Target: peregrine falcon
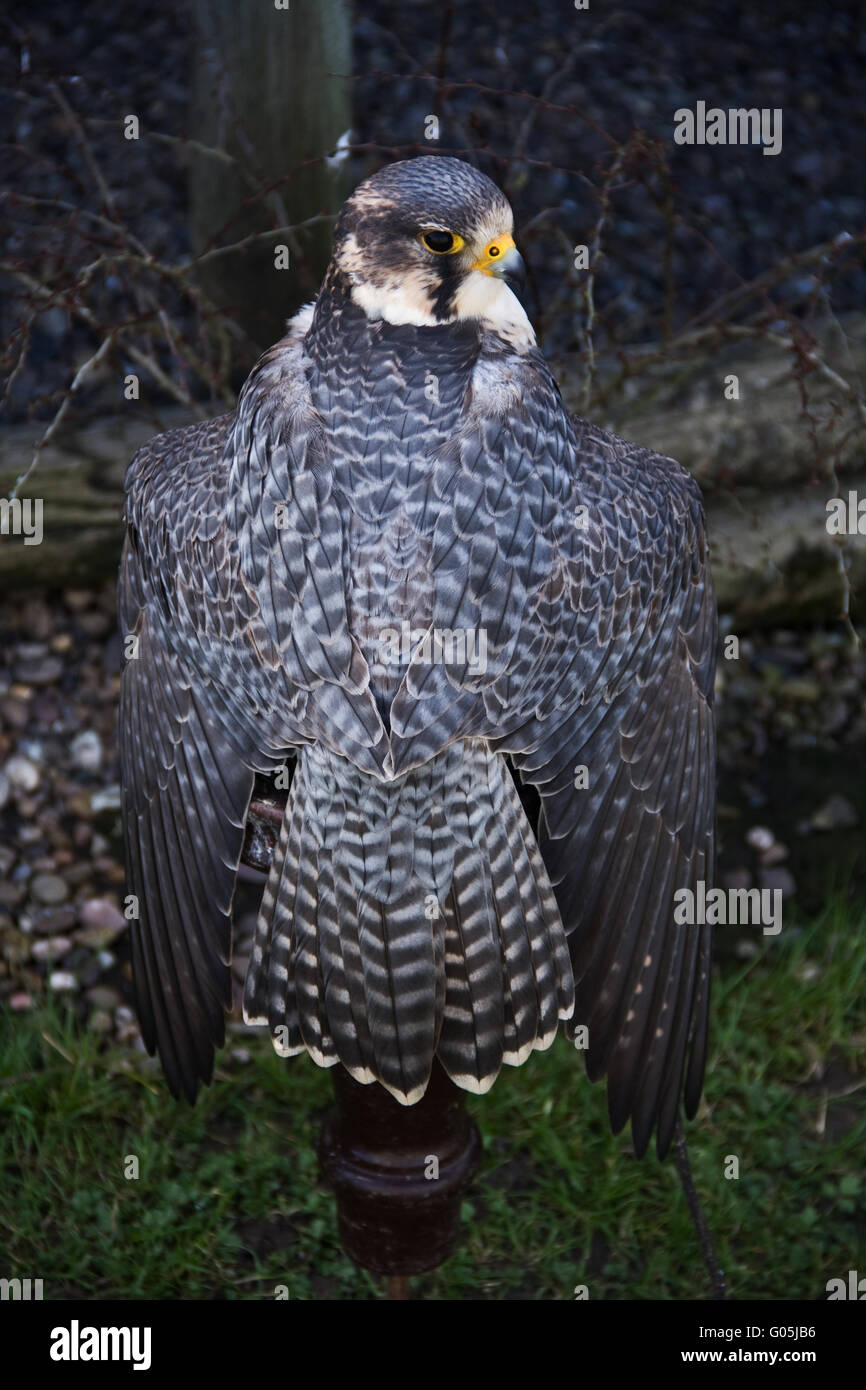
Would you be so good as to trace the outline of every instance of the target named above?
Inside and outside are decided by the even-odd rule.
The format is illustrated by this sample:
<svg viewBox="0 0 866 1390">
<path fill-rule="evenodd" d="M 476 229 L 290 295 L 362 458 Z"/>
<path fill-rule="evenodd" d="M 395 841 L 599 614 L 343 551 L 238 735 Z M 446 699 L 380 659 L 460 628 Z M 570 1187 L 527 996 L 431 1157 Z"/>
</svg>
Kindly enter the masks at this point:
<svg viewBox="0 0 866 1390">
<path fill-rule="evenodd" d="M 254 777 L 295 767 L 280 835 L 264 891 L 243 997 L 247 1021 L 266 1024 L 279 1054 L 307 1053 L 412 1105 L 424 1094 L 435 1056 L 458 1087 L 485 1093 L 501 1070 L 550 1045 L 562 1019 L 594 1080 L 606 1076 L 613 1130 L 631 1120 L 635 1152 L 668 1148 L 681 1104 L 696 1112 L 706 1058 L 710 928 L 675 924 L 673 893 L 712 878 L 715 757 L 712 700 L 717 627 L 699 487 L 676 462 L 609 434 L 568 412 L 510 280 L 521 268 L 508 200 L 484 174 L 444 155 L 392 163 L 362 183 L 342 208 L 322 289 L 253 368 L 234 412 L 157 437 L 130 464 L 119 602 L 128 651 L 121 686 L 120 739 L 128 875 L 140 909 L 131 931 L 136 997 L 145 1044 L 159 1051 L 172 1092 L 192 1098 L 210 1078 L 230 1001 L 231 905 Z M 538 789 L 538 826 L 530 826 L 517 783 Z"/>
</svg>

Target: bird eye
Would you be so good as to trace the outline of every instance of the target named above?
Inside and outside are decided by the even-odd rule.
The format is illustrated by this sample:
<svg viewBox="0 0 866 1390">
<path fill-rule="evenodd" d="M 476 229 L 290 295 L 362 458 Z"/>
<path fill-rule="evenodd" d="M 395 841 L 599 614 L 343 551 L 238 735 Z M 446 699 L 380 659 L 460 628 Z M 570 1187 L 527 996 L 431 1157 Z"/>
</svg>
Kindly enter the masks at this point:
<svg viewBox="0 0 866 1390">
<path fill-rule="evenodd" d="M 427 249 L 436 254 L 444 254 L 456 252 L 464 245 L 463 239 L 447 231 L 435 229 L 428 229 L 420 233 L 420 240 Z"/>
</svg>

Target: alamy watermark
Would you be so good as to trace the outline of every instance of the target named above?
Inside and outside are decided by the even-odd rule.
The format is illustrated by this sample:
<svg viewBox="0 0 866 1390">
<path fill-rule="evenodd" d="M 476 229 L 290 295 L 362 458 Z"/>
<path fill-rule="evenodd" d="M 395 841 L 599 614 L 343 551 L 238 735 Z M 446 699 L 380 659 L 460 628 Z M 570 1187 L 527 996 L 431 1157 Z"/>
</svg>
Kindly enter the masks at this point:
<svg viewBox="0 0 866 1390">
<path fill-rule="evenodd" d="M 689 108 L 678 108 L 674 114 L 674 142 L 681 145 L 763 145 L 763 156 L 776 156 L 782 151 L 782 108 L 744 108 L 726 109 L 712 107 L 708 109 L 705 101 L 698 101 L 694 112 Z"/>
<path fill-rule="evenodd" d="M 408 665 L 412 659 L 427 664 L 466 665 L 472 674 L 484 674 L 487 669 L 487 629 L 464 628 L 446 629 L 442 628 L 412 629 L 408 620 L 404 620 L 399 629 L 392 627 L 382 629 L 379 639 L 385 657 L 392 662 Z"/>
<path fill-rule="evenodd" d="M 0 498 L 0 535 L 9 535 L 24 536 L 24 545 L 39 545 L 43 538 L 43 499 Z"/>
<path fill-rule="evenodd" d="M 674 892 L 674 921 L 679 925 L 762 925 L 764 935 L 776 935 L 781 931 L 783 894 L 781 889 L 709 888 L 703 880 L 698 880 L 694 889 L 682 888 Z"/>
</svg>

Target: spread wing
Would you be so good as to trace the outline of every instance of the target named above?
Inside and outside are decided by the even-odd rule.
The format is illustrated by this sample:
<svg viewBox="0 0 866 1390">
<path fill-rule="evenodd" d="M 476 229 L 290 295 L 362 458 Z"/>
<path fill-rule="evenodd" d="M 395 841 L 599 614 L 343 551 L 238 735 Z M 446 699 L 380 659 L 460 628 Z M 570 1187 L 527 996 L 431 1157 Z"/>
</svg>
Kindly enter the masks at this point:
<svg viewBox="0 0 866 1390">
<path fill-rule="evenodd" d="M 314 468 L 321 449 L 292 347 L 282 343 L 268 353 L 251 379 L 254 395 L 242 396 L 237 413 L 157 437 L 136 454 L 127 476 L 127 532 L 118 587 L 122 633 L 135 639 L 122 675 L 119 736 L 127 866 L 140 917 L 131 923 L 135 985 L 144 1043 L 160 1053 L 172 1091 L 193 1100 L 200 1082 L 211 1080 L 214 1050 L 224 1038 L 224 1010 L 230 1006 L 231 904 L 254 772 L 281 765 L 288 749 L 327 732 L 369 765 L 384 734 L 369 691 L 367 666 L 347 634 L 340 526 Z"/>
<path fill-rule="evenodd" d="M 482 736 L 511 756 L 523 779 L 536 785 L 542 802 L 539 842 L 569 938 L 576 984 L 575 1034 L 593 1080 L 607 1074 L 611 1121 L 616 1131 L 631 1117 L 635 1149 L 643 1154 L 656 1127 L 660 1154 L 669 1147 L 685 1079 L 686 1111 L 693 1113 L 699 1100 L 706 1048 L 710 929 L 674 923 L 674 892 L 712 879 L 715 758 L 712 695 L 716 646 L 716 611 L 709 574 L 699 488 L 677 464 L 568 416 L 543 361 L 529 357 L 521 367 L 509 359 L 486 367 L 460 436 L 444 451 L 417 516 L 422 530 L 431 490 L 451 501 L 428 527 L 433 539 L 434 622 L 439 628 L 484 630 L 487 654 L 485 668 L 412 664 L 393 704 L 390 722 L 399 742 L 394 766 L 410 766 L 453 737 Z"/>
<path fill-rule="evenodd" d="M 230 1006 L 231 903 L 253 777 L 252 769 L 237 757 L 206 688 L 182 652 L 194 635 L 198 603 L 220 610 L 218 596 L 207 591 L 220 581 L 215 561 L 221 545 L 218 490 L 210 485 L 208 470 L 218 466 L 231 418 L 223 418 L 157 438 L 135 456 L 128 481 L 130 505 L 119 587 L 119 615 L 129 655 L 122 675 L 119 729 L 124 832 L 129 885 L 138 902 L 138 917 L 131 922 L 132 957 L 139 1016 L 146 1047 L 159 1050 L 172 1093 L 194 1099 L 199 1081 L 211 1079 L 214 1049 L 224 1040 L 224 1010 Z M 176 508 L 159 506 L 171 483 Z M 173 525 L 179 515 L 187 517 L 184 536 Z M 226 606 L 222 621 L 231 624 L 233 614 Z"/>
</svg>

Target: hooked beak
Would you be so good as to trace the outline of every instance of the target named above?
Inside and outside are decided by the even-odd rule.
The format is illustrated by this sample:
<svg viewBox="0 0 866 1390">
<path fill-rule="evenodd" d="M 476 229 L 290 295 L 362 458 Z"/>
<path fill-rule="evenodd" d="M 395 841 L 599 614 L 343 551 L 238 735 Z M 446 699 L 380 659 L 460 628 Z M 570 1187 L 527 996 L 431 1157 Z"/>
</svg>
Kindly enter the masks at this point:
<svg viewBox="0 0 866 1390">
<path fill-rule="evenodd" d="M 525 283 L 525 264 L 510 234 L 504 234 L 488 244 L 482 256 L 472 264 L 472 269 L 494 277 L 504 279 L 514 291 L 520 292 Z"/>
</svg>

